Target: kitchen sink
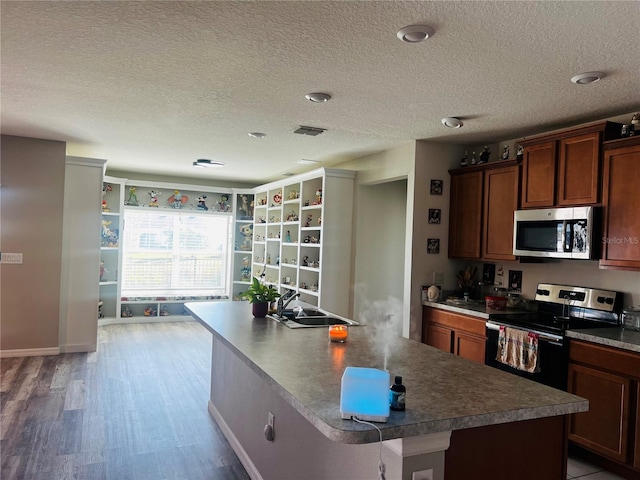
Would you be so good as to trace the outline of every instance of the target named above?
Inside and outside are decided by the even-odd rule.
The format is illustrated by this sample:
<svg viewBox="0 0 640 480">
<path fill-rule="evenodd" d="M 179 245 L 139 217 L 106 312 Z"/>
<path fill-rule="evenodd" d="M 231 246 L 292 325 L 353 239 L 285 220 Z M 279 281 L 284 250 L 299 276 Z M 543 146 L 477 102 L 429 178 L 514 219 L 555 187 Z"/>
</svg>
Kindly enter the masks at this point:
<svg viewBox="0 0 640 480">
<path fill-rule="evenodd" d="M 287 309 L 282 312 L 282 317 L 272 313 L 267 317 L 282 323 L 290 328 L 302 328 L 325 327 L 338 324 L 345 325 L 359 325 L 358 322 L 351 320 L 338 317 L 313 308 L 304 308 L 303 311 Z"/>
</svg>

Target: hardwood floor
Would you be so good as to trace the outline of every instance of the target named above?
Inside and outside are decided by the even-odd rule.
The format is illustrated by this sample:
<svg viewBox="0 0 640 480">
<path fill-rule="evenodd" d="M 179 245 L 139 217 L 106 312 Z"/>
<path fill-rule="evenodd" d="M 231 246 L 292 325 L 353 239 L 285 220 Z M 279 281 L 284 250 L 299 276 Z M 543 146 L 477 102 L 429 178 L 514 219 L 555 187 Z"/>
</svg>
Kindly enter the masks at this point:
<svg viewBox="0 0 640 480">
<path fill-rule="evenodd" d="M 86 354 L 66 354 L 57 356 L 6 358 L 1 360 L 0 407 L 0 435 L 1 479 L 6 480 L 178 479 L 183 480 L 210 479 L 249 479 L 248 475 L 207 411 L 210 377 L 211 335 L 196 322 L 112 325 L 99 328 L 99 343 L 97 352 Z"/>
</svg>

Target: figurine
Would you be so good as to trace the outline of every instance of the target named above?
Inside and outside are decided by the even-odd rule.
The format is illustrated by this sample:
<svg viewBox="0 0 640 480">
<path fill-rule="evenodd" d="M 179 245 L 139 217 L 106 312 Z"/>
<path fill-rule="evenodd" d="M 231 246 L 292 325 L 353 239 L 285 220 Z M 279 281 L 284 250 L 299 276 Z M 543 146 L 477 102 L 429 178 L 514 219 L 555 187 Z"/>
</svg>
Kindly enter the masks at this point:
<svg viewBox="0 0 640 480">
<path fill-rule="evenodd" d="M 489 147 L 485 145 L 483 148 L 483 150 L 480 155 L 480 160 L 477 164 L 483 164 L 488 163 L 490 156 L 490 151 Z"/>
<path fill-rule="evenodd" d="M 107 203 L 104 197 L 105 197 L 106 193 L 112 191 L 112 187 L 110 184 L 104 183 L 103 182 L 102 195 L 102 201 L 101 203 L 103 212 L 110 212 L 110 210 L 107 206 Z"/>
<path fill-rule="evenodd" d="M 304 239 L 304 243 L 309 243 L 311 242 L 311 238 L 310 235 L 306 235 Z"/>
<path fill-rule="evenodd" d="M 464 156 L 461 160 L 461 167 L 465 167 L 468 166 L 468 153 L 466 150 Z"/>
<path fill-rule="evenodd" d="M 153 306 L 148 306 L 144 311 L 144 316 L 156 316 L 157 311 L 156 310 Z"/>
<path fill-rule="evenodd" d="M 100 261 L 99 268 L 100 281 L 103 281 L 103 276 L 107 273 L 109 273 L 107 269 L 105 267 L 105 263 L 104 261 Z"/>
<path fill-rule="evenodd" d="M 160 310 L 159 315 L 162 316 L 168 316 L 170 313 L 168 307 L 165 305 L 163 305 Z"/>
<path fill-rule="evenodd" d="M 241 280 L 246 281 L 250 279 L 251 275 L 251 271 L 249 263 L 249 258 L 250 257 L 246 256 L 242 259 L 243 263 L 243 264 L 240 271 L 241 276 Z"/>
<path fill-rule="evenodd" d="M 149 207 L 159 207 L 158 200 L 158 196 L 160 196 L 162 192 L 153 191 L 155 190 L 150 190 L 148 193 L 150 197 L 151 201 L 150 202 Z"/>
<path fill-rule="evenodd" d="M 244 238 L 242 245 L 240 247 L 241 250 L 248 251 L 252 250 L 252 241 L 251 241 L 253 233 L 253 224 L 247 224 L 240 227 L 239 232 Z"/>
<path fill-rule="evenodd" d="M 502 158 L 504 160 L 508 160 L 509 158 L 509 146 L 507 145 L 505 145 L 503 149 Z"/>
<path fill-rule="evenodd" d="M 476 151 L 472 152 L 471 163 L 471 165 L 476 165 L 478 163 L 477 160 L 476 155 Z"/>
<path fill-rule="evenodd" d="M 294 200 L 298 198 L 299 197 L 299 193 L 296 191 L 290 191 L 288 195 L 288 199 L 290 200 Z"/>
<path fill-rule="evenodd" d="M 286 235 L 285 240 L 287 243 L 291 243 L 291 235 L 290 230 L 287 230 L 287 234 Z"/>
<path fill-rule="evenodd" d="M 281 192 L 279 192 L 275 194 L 273 198 L 275 205 L 280 205 L 282 201 L 282 196 Z"/>
<path fill-rule="evenodd" d="M 315 194 L 316 196 L 316 202 L 314 202 L 314 205 L 320 205 L 322 202 L 322 189 L 318 189 Z"/>
<path fill-rule="evenodd" d="M 109 226 L 112 222 L 104 219 L 100 222 L 102 223 L 101 240 L 101 246 L 106 247 L 118 247 L 118 230 L 112 230 Z"/>
<path fill-rule="evenodd" d="M 104 304 L 102 300 L 99 300 L 98 305 L 98 318 L 104 318 L 104 315 L 102 310 L 103 304 Z"/>
<path fill-rule="evenodd" d="M 222 194 L 221 197 L 220 201 L 218 203 L 218 211 L 222 212 L 226 212 L 230 211 L 230 207 L 228 204 L 229 197 L 226 194 Z"/>
<path fill-rule="evenodd" d="M 205 194 L 202 194 L 202 195 L 198 197 L 198 202 L 197 207 L 198 209 L 208 211 L 208 207 L 206 205 L 205 201 L 207 197 Z"/>
<path fill-rule="evenodd" d="M 312 216 L 313 215 L 309 214 L 307 216 L 305 227 L 310 227 L 311 225 L 312 220 Z"/>
<path fill-rule="evenodd" d="M 181 194 L 179 190 L 174 190 L 174 193 L 168 198 L 168 202 L 172 207 L 177 209 L 182 208 L 183 205 L 188 201 L 188 197 L 185 195 Z"/>
<path fill-rule="evenodd" d="M 516 156 L 516 160 L 520 163 L 523 159 L 524 155 L 524 148 L 520 145 L 518 145 Z"/>
<path fill-rule="evenodd" d="M 133 316 L 133 314 L 129 306 L 127 305 L 126 305 L 122 307 L 121 313 L 121 317 L 127 318 Z"/>
<path fill-rule="evenodd" d="M 308 256 L 304 256 L 303 258 L 302 265 L 303 266 L 308 266 Z"/>
<path fill-rule="evenodd" d="M 138 200 L 136 193 L 136 188 L 137 187 L 133 186 L 129 188 L 129 194 L 128 198 L 125 203 L 125 205 L 130 206 L 137 206 L 139 205 Z"/>
<path fill-rule="evenodd" d="M 321 226 L 322 224 L 322 217 L 319 217 L 318 220 L 318 225 Z"/>
</svg>

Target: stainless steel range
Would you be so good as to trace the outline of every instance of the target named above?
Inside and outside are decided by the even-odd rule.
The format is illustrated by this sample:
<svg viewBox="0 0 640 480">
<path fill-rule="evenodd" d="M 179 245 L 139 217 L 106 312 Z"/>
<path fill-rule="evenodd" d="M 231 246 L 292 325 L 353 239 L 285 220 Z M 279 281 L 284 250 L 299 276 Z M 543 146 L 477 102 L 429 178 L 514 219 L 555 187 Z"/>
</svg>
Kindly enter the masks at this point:
<svg viewBox="0 0 640 480">
<path fill-rule="evenodd" d="M 606 327 L 615 327 L 620 325 L 624 293 L 592 288 L 541 283 L 537 288 L 535 298 L 538 304 L 538 311 L 534 313 L 491 315 L 486 324 L 487 341 L 485 359 L 486 364 L 562 390 L 566 390 L 568 365 L 568 342 L 564 335 L 567 330 Z M 535 374 L 519 370 L 496 360 L 501 325 L 535 334 L 538 341 L 538 368 Z"/>
</svg>

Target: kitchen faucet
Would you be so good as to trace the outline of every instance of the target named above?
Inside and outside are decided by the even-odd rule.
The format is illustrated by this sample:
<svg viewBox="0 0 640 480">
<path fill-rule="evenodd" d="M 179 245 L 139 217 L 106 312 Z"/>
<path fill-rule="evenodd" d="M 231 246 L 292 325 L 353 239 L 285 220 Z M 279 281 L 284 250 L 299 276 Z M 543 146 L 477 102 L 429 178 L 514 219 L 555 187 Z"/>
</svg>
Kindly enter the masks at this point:
<svg viewBox="0 0 640 480">
<path fill-rule="evenodd" d="M 290 290 L 279 298 L 277 302 L 277 309 L 276 313 L 278 317 L 282 317 L 282 314 L 284 310 L 289 304 L 293 300 L 301 295 L 300 292 L 295 293 L 294 290 Z"/>
</svg>

